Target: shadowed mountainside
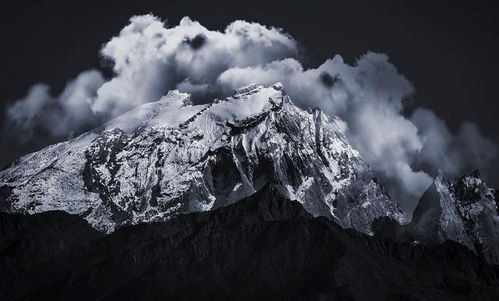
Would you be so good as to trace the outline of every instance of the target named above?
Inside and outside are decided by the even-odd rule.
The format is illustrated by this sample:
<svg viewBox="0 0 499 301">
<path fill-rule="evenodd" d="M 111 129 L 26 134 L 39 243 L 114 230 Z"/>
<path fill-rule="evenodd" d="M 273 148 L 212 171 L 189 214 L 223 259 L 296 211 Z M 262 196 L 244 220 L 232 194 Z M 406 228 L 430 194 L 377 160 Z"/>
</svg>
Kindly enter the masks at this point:
<svg viewBox="0 0 499 301">
<path fill-rule="evenodd" d="M 182 215 L 170 221 L 125 227 L 104 237 L 77 217 L 59 212 L 44 213 L 30 216 L 1 214 L 0 219 L 0 299 L 51 300 L 153 300 L 160 299 L 183 300 L 255 300 L 259 299 L 294 300 L 490 300 L 499 297 L 498 267 L 489 265 L 464 246 L 448 241 L 438 245 L 415 245 L 393 242 L 376 236 L 372 237 L 350 230 L 345 230 L 326 218 L 314 218 L 303 209 L 299 203 L 287 200 L 272 186 L 267 185 L 255 194 L 229 206 L 212 211 Z"/>
</svg>

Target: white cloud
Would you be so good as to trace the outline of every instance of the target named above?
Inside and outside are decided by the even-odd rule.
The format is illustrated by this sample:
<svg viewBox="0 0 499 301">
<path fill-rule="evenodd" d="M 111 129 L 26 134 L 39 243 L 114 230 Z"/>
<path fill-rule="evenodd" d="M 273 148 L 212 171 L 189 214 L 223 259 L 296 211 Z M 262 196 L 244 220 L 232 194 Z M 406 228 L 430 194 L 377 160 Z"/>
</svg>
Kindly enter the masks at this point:
<svg viewBox="0 0 499 301">
<path fill-rule="evenodd" d="M 224 32 L 211 31 L 186 17 L 182 19 L 178 26 L 166 29 L 160 20 L 150 15 L 132 17 L 129 25 L 122 30 L 119 35 L 107 43 L 102 50 L 102 55 L 114 63 L 115 77 L 100 88 L 92 109 L 96 112 L 115 116 L 130 108 L 143 103 L 157 100 L 170 89 L 178 88 L 186 92 L 205 92 L 207 87 L 213 84 L 222 72 L 232 67 L 242 67 L 265 64 L 274 60 L 298 56 L 297 44 L 291 37 L 274 28 L 268 28 L 259 24 L 242 21 L 236 21 L 230 24 Z"/>
<path fill-rule="evenodd" d="M 253 83 L 270 85 L 278 81 L 283 83 L 286 91 L 297 104 L 306 107 L 318 107 L 330 115 L 342 118 L 346 124 L 348 138 L 408 209 L 429 184 L 433 175 L 439 170 L 451 175 L 458 174 L 469 168 L 486 166 L 493 158 L 496 150 L 492 142 L 482 136 L 477 127 L 471 123 L 464 123 L 457 134 L 451 133 L 441 119 L 428 109 L 417 109 L 409 118 L 403 115 L 404 99 L 414 91 L 410 82 L 396 70 L 384 54 L 369 53 L 361 56 L 354 65 L 347 65 L 338 54 L 315 69 L 304 69 L 299 60 L 299 53 L 296 41 L 282 30 L 244 21 L 234 21 L 222 32 L 210 30 L 186 17 L 175 27 L 167 28 L 161 20 L 151 15 L 133 17 L 118 35 L 105 44 L 101 51 L 102 56 L 113 65 L 114 76 L 106 81 L 98 71 L 85 71 L 70 82 L 62 93 L 56 97 L 50 95 L 48 86 L 40 84 L 33 86 L 26 97 L 13 104 L 8 111 L 12 128 L 24 134 L 18 136 L 28 139 L 41 131 L 55 137 L 66 138 L 91 125 L 96 125 L 141 104 L 157 100 L 169 90 L 177 89 L 211 101 L 211 96 L 230 94 L 236 88 Z"/>
<path fill-rule="evenodd" d="M 10 122 L 7 135 L 8 134 L 21 142 L 27 142 L 34 139 L 38 139 L 47 135 L 58 138 L 67 138 L 90 126 L 95 125 L 99 120 L 90 109 L 90 105 L 95 97 L 97 89 L 105 82 L 99 71 L 91 70 L 80 73 L 74 80 L 69 81 L 62 93 L 59 96 L 55 97 L 50 94 L 50 89 L 47 85 L 41 84 L 37 84 L 31 87 L 26 97 L 16 102 L 8 108 L 7 113 Z"/>
<path fill-rule="evenodd" d="M 454 136 L 448 129 L 444 121 L 437 117 L 434 113 L 427 109 L 418 108 L 411 117 L 412 122 L 418 127 L 418 133 L 424 145 L 415 162 L 423 169 L 436 173 L 440 170 L 448 175 L 455 176 L 460 176 L 463 171 L 473 169 L 480 167 L 485 167 L 494 160 L 497 150 L 497 148 L 491 140 L 483 136 L 476 125 L 470 122 L 465 122 L 460 125 L 458 132 Z"/>
</svg>

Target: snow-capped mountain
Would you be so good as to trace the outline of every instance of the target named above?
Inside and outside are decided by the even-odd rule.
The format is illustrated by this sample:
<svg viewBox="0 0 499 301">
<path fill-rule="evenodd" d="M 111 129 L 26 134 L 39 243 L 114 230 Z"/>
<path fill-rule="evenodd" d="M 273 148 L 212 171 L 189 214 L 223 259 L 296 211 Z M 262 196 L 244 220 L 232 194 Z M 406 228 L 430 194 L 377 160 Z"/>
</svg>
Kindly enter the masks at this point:
<svg viewBox="0 0 499 301">
<path fill-rule="evenodd" d="M 472 174 L 457 178 L 449 178 L 438 177 L 421 198 L 415 210 L 411 223 L 407 225 L 409 237 L 414 240 L 435 243 L 440 243 L 446 240 L 453 240 L 466 246 L 491 262 L 499 263 L 499 219 L 497 206 L 494 197 L 494 190 L 489 188 L 480 177 L 479 172 L 475 170 Z"/>
<path fill-rule="evenodd" d="M 233 96 L 204 105 L 192 105 L 188 94 L 172 91 L 158 101 L 140 106 L 111 121 L 103 126 L 69 141 L 50 146 L 37 152 L 22 157 L 0 172 L 0 208 L 7 212 L 35 213 L 53 210 L 61 210 L 84 217 L 95 228 L 109 233 L 123 225 L 165 220 L 174 215 L 196 211 L 205 211 L 230 204 L 254 193 L 269 182 L 277 185 L 284 196 L 300 202 L 306 210 L 315 216 L 329 216 L 345 228 L 352 228 L 365 233 L 371 233 L 371 222 L 378 216 L 389 216 L 402 223 L 405 218 L 397 202 L 385 192 L 357 151 L 350 146 L 344 134 L 344 124 L 339 120 L 329 118 L 318 110 L 303 110 L 295 106 L 284 92 L 282 85 L 276 84 L 270 87 L 252 86 L 238 89 Z"/>
</svg>

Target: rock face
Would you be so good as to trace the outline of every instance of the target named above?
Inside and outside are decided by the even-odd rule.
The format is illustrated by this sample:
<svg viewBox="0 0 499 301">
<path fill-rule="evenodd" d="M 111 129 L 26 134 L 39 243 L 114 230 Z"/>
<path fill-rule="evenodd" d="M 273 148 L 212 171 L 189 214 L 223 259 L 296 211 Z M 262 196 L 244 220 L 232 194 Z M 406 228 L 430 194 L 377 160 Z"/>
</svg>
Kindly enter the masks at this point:
<svg viewBox="0 0 499 301">
<path fill-rule="evenodd" d="M 451 240 L 461 243 L 493 263 L 499 263 L 499 219 L 496 202 L 494 198 L 494 190 L 489 188 L 480 177 L 478 171 L 459 178 L 446 179 L 439 176 L 421 198 L 414 212 L 413 220 L 407 226 L 406 236 L 414 240 L 435 243 L 440 243 L 446 240 Z"/>
<path fill-rule="evenodd" d="M 398 205 L 377 182 L 368 166 L 349 144 L 344 135 L 343 123 L 339 120 L 331 120 L 318 110 L 305 111 L 296 107 L 284 93 L 280 83 L 267 88 L 251 86 L 237 90 L 234 96 L 204 105 L 191 105 L 188 95 L 173 91 L 159 101 L 141 106 L 119 117 L 100 128 L 67 142 L 54 145 L 21 158 L 0 172 L 0 209 L 9 212 L 30 214 L 53 210 L 61 210 L 84 217 L 95 228 L 109 233 L 122 226 L 143 222 L 164 221 L 175 215 L 198 211 L 206 211 L 231 204 L 254 193 L 268 183 L 274 183 L 287 199 L 298 200 L 311 215 L 331 217 L 343 227 L 371 234 L 371 222 L 378 216 L 389 216 L 403 224 L 404 216 Z"/>
<path fill-rule="evenodd" d="M 231 205 L 211 211 L 181 215 L 166 222 L 142 224 L 123 228 L 103 237 L 98 235 L 88 226 L 83 226 L 79 217 L 61 213 L 57 216 L 48 217 L 0 214 L 0 233 L 12 233 L 0 242 L 0 300 L 47 300 L 309 300 L 497 300 L 499 293 L 498 271 L 465 247 L 450 241 L 440 245 L 417 246 L 407 243 L 395 243 L 342 228 L 325 217 L 312 218 L 299 203 L 282 198 L 279 187 L 266 185 L 258 192 Z M 77 236 L 79 245 L 71 243 Z"/>
</svg>

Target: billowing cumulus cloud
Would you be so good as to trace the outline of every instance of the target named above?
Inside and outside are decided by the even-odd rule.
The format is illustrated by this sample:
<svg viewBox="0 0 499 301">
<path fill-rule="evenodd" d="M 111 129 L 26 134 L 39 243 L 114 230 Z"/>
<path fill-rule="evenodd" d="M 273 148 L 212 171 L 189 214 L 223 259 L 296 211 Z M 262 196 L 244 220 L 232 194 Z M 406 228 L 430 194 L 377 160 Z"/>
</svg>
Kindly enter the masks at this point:
<svg viewBox="0 0 499 301">
<path fill-rule="evenodd" d="M 39 139 L 48 135 L 57 138 L 68 138 L 78 133 L 83 129 L 90 127 L 97 124 L 101 121 L 98 116 L 93 113 L 90 106 L 93 102 L 96 96 L 97 89 L 104 83 L 104 79 L 100 73 L 94 70 L 81 72 L 74 80 L 69 81 L 62 93 L 59 96 L 55 97 L 50 94 L 50 89 L 47 85 L 41 84 L 37 84 L 31 87 L 26 97 L 16 102 L 6 110 L 9 118 L 6 130 L 7 137 L 18 139 L 21 143 L 28 142 L 34 139 Z"/>
<path fill-rule="evenodd" d="M 270 28 L 254 23 L 235 21 L 222 32 L 208 30 L 200 24 L 187 18 L 183 18 L 178 26 L 167 29 L 161 21 L 150 15 L 131 18 L 130 24 L 123 29 L 119 35 L 107 43 L 102 50 L 102 55 L 114 64 L 115 77 L 98 89 L 96 101 L 91 105 L 94 112 L 114 116 L 139 104 L 156 100 L 169 90 L 177 88 L 194 93 L 207 93 L 222 72 L 233 67 L 244 67 L 264 64 L 287 57 L 296 57 L 298 53 L 296 42 L 289 36 L 274 28 Z"/>
<path fill-rule="evenodd" d="M 418 108 L 408 117 L 404 112 L 404 100 L 414 92 L 412 85 L 390 62 L 386 55 L 371 53 L 361 56 L 354 65 L 346 64 L 339 54 L 316 68 L 306 69 L 301 65 L 297 42 L 282 30 L 244 21 L 234 21 L 222 32 L 209 30 L 197 22 L 185 17 L 178 26 L 167 28 L 161 20 L 151 15 L 132 17 L 129 24 L 116 36 L 103 46 L 100 54 L 112 65 L 114 76 L 106 81 L 97 70 L 84 72 L 69 83 L 61 95 L 52 97 L 46 85 L 34 85 L 25 98 L 15 103 L 8 110 L 10 127 L 27 139 L 42 131 L 54 137 L 66 138 L 92 125 L 96 125 L 140 104 L 157 100 L 169 90 L 174 89 L 193 94 L 198 101 L 209 101 L 212 97 L 231 94 L 235 88 L 253 83 L 268 85 L 281 81 L 295 103 L 303 107 L 318 107 L 331 116 L 338 116 L 346 122 L 348 139 L 356 147 L 408 210 L 412 209 L 414 202 L 431 182 L 432 176 L 441 171 L 449 175 L 457 175 L 471 168 L 486 166 L 494 157 L 496 148 L 491 141 L 483 137 L 477 127 L 471 123 L 463 123 L 458 133 L 452 133 L 441 119 L 429 110 Z"/>
<path fill-rule="evenodd" d="M 429 110 L 418 108 L 412 116 L 411 120 L 418 128 L 419 133 L 424 146 L 417 156 L 415 165 L 420 165 L 420 168 L 436 173 L 439 168 L 447 174 L 455 176 L 460 175 L 463 169 L 468 170 L 479 167 L 487 166 L 494 158 L 496 148 L 492 141 L 484 137 L 476 125 L 470 122 L 465 122 L 460 125 L 458 132 L 454 135 L 450 132 L 443 120 L 438 118 L 434 113 Z"/>
<path fill-rule="evenodd" d="M 16 102 L 7 112 L 10 119 L 9 129 L 17 129 L 23 132 L 25 139 L 31 139 L 41 131 L 60 138 L 84 128 L 90 123 L 97 124 L 102 121 L 116 116 L 138 105 L 157 100 L 168 91 L 172 89 L 179 89 L 201 95 L 207 94 L 221 73 L 230 68 L 253 66 L 285 58 L 298 56 L 298 47 L 293 38 L 277 29 L 243 21 L 236 21 L 227 26 L 224 32 L 211 31 L 185 16 L 177 27 L 167 28 L 161 20 L 151 15 L 131 17 L 130 24 L 123 28 L 119 34 L 104 45 L 101 51 L 101 56 L 113 66 L 114 77 L 105 82 L 100 72 L 93 70 L 84 72 L 68 83 L 66 88 L 58 97 L 51 96 L 49 87 L 40 83 L 32 87 L 26 97 Z"/>
</svg>

